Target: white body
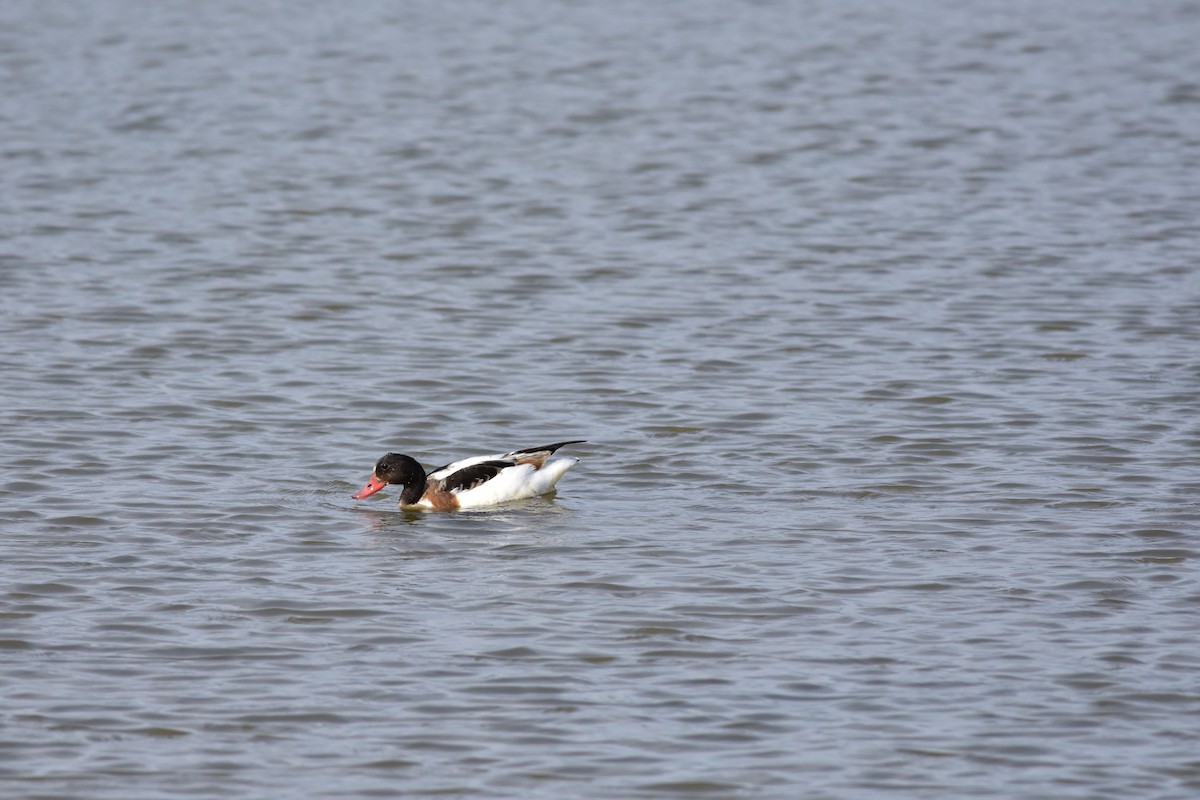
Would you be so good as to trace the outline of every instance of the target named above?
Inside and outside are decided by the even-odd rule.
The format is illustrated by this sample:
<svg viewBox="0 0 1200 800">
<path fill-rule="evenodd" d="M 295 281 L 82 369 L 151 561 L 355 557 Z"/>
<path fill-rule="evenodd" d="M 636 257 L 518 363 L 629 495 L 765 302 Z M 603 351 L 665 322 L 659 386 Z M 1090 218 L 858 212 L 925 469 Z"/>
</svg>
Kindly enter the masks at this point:
<svg viewBox="0 0 1200 800">
<path fill-rule="evenodd" d="M 551 457 L 539 470 L 532 464 L 519 464 L 503 469 L 494 477 L 482 484 L 466 490 L 454 492 L 460 508 L 482 507 L 529 498 L 550 492 L 565 472 L 578 462 L 578 457 Z M 480 456 L 460 460 L 429 474 L 428 479 L 432 481 L 443 478 L 459 470 L 484 461 L 505 459 L 507 454 Z M 423 498 L 410 508 L 434 508 L 432 504 Z"/>
</svg>

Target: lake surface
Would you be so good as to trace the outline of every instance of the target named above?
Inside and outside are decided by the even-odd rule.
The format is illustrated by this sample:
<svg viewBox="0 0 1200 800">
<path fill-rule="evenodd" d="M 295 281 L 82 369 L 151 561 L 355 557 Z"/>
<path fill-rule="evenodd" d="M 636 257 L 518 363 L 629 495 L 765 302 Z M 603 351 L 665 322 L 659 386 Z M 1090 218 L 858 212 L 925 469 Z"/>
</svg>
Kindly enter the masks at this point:
<svg viewBox="0 0 1200 800">
<path fill-rule="evenodd" d="M 1200 5 L 1186 0 L 1066 2 L 666 2 L 24 3 L 0 7 L 0 790 L 4 798 L 781 798 L 1195 798 L 1200 790 Z M 396 489 L 351 501 L 381 454 L 404 451 L 424 463 L 581 438 L 557 495 L 472 514 L 400 513 Z"/>
</svg>

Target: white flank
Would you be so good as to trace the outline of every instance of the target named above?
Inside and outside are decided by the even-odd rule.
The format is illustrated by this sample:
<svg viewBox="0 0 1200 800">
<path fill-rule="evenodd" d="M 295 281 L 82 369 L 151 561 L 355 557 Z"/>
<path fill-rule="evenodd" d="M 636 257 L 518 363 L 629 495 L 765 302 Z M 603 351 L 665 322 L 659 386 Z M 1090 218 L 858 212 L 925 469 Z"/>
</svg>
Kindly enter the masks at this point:
<svg viewBox="0 0 1200 800">
<path fill-rule="evenodd" d="M 578 458 L 559 458 L 548 460 L 541 469 L 537 471 L 532 464 L 522 464 L 504 469 L 495 477 L 479 486 L 456 494 L 461 508 L 489 506 L 511 501 L 529 498 L 549 492 L 568 469 L 578 462 Z"/>
</svg>

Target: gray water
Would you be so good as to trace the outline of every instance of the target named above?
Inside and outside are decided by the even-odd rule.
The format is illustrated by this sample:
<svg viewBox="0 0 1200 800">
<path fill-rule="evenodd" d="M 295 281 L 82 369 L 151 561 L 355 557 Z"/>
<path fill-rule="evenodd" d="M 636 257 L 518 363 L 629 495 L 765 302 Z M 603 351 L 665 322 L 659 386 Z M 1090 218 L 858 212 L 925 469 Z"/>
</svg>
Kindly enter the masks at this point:
<svg viewBox="0 0 1200 800">
<path fill-rule="evenodd" d="M 26 0 L 0 5 L 0 790 L 5 798 L 365 797 L 578 798 L 1192 798 L 1200 795 L 1200 277 L 1200 5 L 1182 0 L 1059 2 L 636 2 L 75 3 Z M 402 514 L 394 489 L 358 503 L 349 498 L 385 451 L 408 452 L 425 464 L 579 437 L 579 462 L 552 496 L 480 513 Z"/>
</svg>

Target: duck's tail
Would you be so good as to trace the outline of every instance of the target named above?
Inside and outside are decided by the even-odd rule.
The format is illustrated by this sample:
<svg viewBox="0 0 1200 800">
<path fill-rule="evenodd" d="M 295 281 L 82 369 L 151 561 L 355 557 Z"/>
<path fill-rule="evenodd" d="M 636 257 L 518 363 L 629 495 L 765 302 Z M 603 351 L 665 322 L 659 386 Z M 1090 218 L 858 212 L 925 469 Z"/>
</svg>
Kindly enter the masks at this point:
<svg viewBox="0 0 1200 800">
<path fill-rule="evenodd" d="M 519 464 L 529 463 L 534 465 L 537 469 L 541 470 L 549 457 L 555 453 L 558 449 L 566 445 L 578 443 L 584 443 L 585 440 L 571 440 L 543 446 L 514 451 L 505 455 L 505 458 L 510 459 Z M 578 460 L 574 459 L 572 463 Z"/>
</svg>

